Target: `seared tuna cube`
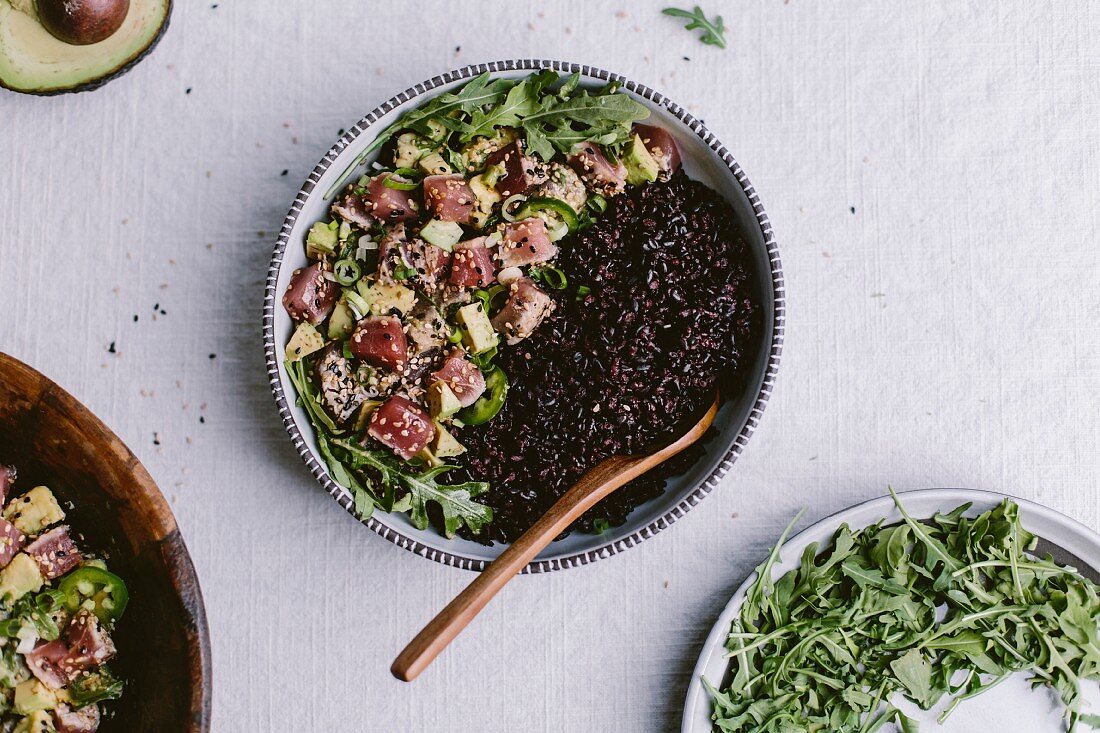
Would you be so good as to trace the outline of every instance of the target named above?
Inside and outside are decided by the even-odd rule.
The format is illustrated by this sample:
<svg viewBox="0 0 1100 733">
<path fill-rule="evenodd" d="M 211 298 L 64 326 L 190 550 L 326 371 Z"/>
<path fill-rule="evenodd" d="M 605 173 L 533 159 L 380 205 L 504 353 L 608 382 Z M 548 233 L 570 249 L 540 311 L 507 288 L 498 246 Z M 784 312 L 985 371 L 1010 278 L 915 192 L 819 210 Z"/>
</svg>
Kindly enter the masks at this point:
<svg viewBox="0 0 1100 733">
<path fill-rule="evenodd" d="M 509 285 L 510 295 L 502 310 L 492 318 L 492 324 L 497 331 L 503 334 L 507 343 L 513 345 L 530 336 L 553 309 L 553 301 L 528 278 L 522 278 Z"/>
<path fill-rule="evenodd" d="M 521 221 L 508 224 L 505 228 L 502 241 L 497 250 L 498 257 L 503 267 L 515 267 L 544 262 L 554 258 L 558 252 L 558 248 L 550 241 L 544 219 L 533 217 Z"/>
<path fill-rule="evenodd" d="M 77 673 L 97 668 L 113 657 L 117 651 L 114 643 L 96 616 L 86 609 L 80 609 L 72 620 L 66 632 L 66 637 L 69 647 L 68 653 L 61 662 L 62 669 L 72 678 Z"/>
<path fill-rule="evenodd" d="M 59 704 L 53 711 L 54 720 L 57 733 L 94 733 L 98 730 L 101 719 L 101 714 L 97 704 L 93 703 L 75 710 L 64 704 Z"/>
<path fill-rule="evenodd" d="M 613 165 L 606 157 L 598 146 L 590 142 L 585 142 L 577 145 L 569 157 L 569 163 L 585 183 L 591 188 L 606 196 L 613 196 L 622 192 L 625 187 L 627 172 L 625 165 L 618 159 Z"/>
<path fill-rule="evenodd" d="M 634 128 L 636 133 L 640 136 L 644 145 L 659 164 L 659 180 L 668 180 L 681 166 L 681 156 L 673 136 L 663 128 L 651 125 L 637 124 Z"/>
<path fill-rule="evenodd" d="M 355 376 L 350 362 L 334 344 L 324 351 L 316 366 L 316 372 L 322 405 L 338 424 L 343 424 L 351 418 L 367 398 L 367 391 Z"/>
<path fill-rule="evenodd" d="M 373 206 L 367 198 L 360 193 L 356 193 L 357 185 L 351 185 L 345 192 L 342 198 L 336 200 L 331 207 L 332 213 L 341 219 L 364 229 L 370 229 L 374 222 L 372 215 Z"/>
<path fill-rule="evenodd" d="M 463 407 L 473 404 L 484 392 L 486 388 L 486 382 L 480 369 L 467 358 L 464 350 L 455 347 L 448 355 L 442 367 L 432 375 L 434 380 L 444 382 L 451 390 Z"/>
<path fill-rule="evenodd" d="M 0 465 L 0 506 L 5 503 L 10 490 L 16 479 L 16 470 L 13 466 Z"/>
<path fill-rule="evenodd" d="M 36 562 L 42 575 L 47 579 L 55 579 L 67 573 L 82 563 L 82 557 L 71 538 L 68 526 L 60 525 L 36 538 L 26 549 L 27 554 Z"/>
<path fill-rule="evenodd" d="M 11 561 L 14 556 L 23 548 L 26 543 L 26 536 L 17 528 L 11 523 L 4 519 L 0 518 L 0 568 L 6 567 Z"/>
<path fill-rule="evenodd" d="M 440 349 L 446 342 L 450 330 L 436 307 L 428 302 L 421 301 L 409 315 L 407 330 L 407 340 L 415 352 L 419 354 Z"/>
<path fill-rule="evenodd" d="M 406 240 L 406 232 L 404 224 L 398 224 L 387 228 L 379 243 L 377 272 L 379 281 L 390 285 L 395 284 L 396 280 L 393 274 L 401 267 L 408 267 L 405 257 L 404 244 Z"/>
<path fill-rule="evenodd" d="M 496 270 L 492 257 L 485 245 L 486 237 L 480 237 L 475 239 L 457 243 L 453 250 L 453 257 L 449 282 L 460 287 L 483 287 L 492 283 L 495 278 Z"/>
<path fill-rule="evenodd" d="M 558 199 L 566 203 L 579 214 L 583 209 L 587 200 L 587 189 L 576 172 L 567 166 L 559 163 L 552 163 L 548 168 L 548 176 L 546 180 L 531 191 L 532 196 L 552 198 Z"/>
<path fill-rule="evenodd" d="M 371 205 L 371 212 L 374 217 L 384 222 L 404 221 L 417 218 L 419 207 L 414 198 L 411 191 L 400 190 L 386 185 L 386 179 L 395 174 L 383 173 L 371 179 L 368 185 L 367 197 Z"/>
<path fill-rule="evenodd" d="M 69 646 L 62 638 L 53 641 L 39 644 L 30 651 L 24 654 L 24 660 L 33 675 L 46 686 L 51 689 L 60 689 L 66 687 L 70 681 L 70 675 L 63 665 L 70 652 Z"/>
<path fill-rule="evenodd" d="M 400 319 L 390 316 L 370 316 L 359 322 L 349 342 L 349 347 L 352 354 L 372 365 L 389 369 L 396 372 L 402 372 L 407 364 L 407 341 Z"/>
<path fill-rule="evenodd" d="M 325 277 L 322 263 L 318 262 L 306 267 L 295 270 L 282 300 L 284 307 L 293 320 L 307 322 L 313 325 L 319 325 L 331 313 L 339 297 L 339 289 L 335 282 L 329 280 Z"/>
<path fill-rule="evenodd" d="M 372 414 L 368 428 L 368 434 L 402 458 L 408 460 L 422 451 L 435 436 L 435 428 L 429 416 L 422 408 L 403 396 L 395 395 L 385 402 Z"/>
<path fill-rule="evenodd" d="M 512 195 L 527 193 L 530 189 L 546 180 L 546 173 L 545 168 L 536 158 L 524 155 L 521 141 L 517 140 L 513 143 L 492 154 L 487 162 L 490 166 L 499 164 L 503 165 L 504 173 L 498 180 L 496 184 L 496 189 L 504 199 Z"/>
<path fill-rule="evenodd" d="M 413 239 L 403 245 L 404 260 L 413 272 L 412 279 L 428 292 L 433 291 L 445 281 L 448 268 L 451 262 L 452 254 L 439 247 L 419 239 Z"/>
<path fill-rule="evenodd" d="M 423 184 L 425 205 L 431 210 L 435 219 L 463 224 L 468 222 L 475 205 L 475 194 L 460 173 L 450 175 L 433 175 L 425 177 Z"/>
</svg>

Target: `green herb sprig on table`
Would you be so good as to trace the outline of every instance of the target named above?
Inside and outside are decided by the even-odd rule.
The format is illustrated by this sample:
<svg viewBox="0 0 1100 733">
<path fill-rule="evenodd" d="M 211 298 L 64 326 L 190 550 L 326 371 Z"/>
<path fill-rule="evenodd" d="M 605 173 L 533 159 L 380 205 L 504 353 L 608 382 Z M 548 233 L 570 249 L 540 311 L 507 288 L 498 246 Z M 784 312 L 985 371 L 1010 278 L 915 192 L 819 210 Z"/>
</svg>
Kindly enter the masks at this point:
<svg viewBox="0 0 1100 733">
<path fill-rule="evenodd" d="M 695 6 L 692 11 L 676 8 L 665 8 L 662 13 L 670 16 L 690 20 L 684 29 L 689 30 L 701 29 L 700 40 L 703 44 L 715 46 L 724 49 L 726 45 L 726 40 L 724 36 L 725 29 L 724 22 L 721 16 L 715 16 L 714 21 L 709 20 L 699 6 Z"/>
<path fill-rule="evenodd" d="M 927 710 L 944 701 L 941 722 L 965 699 L 978 695 L 1016 672 L 1029 674 L 1033 686 L 1053 689 L 1065 707 L 1067 727 L 1072 731 L 1080 723 L 1100 728 L 1100 716 L 1081 713 L 1080 686 L 1084 680 L 1100 681 L 1100 596 L 1096 585 L 1073 570 L 1032 554 L 1037 539 L 1021 525 L 1018 506 L 1009 500 L 973 519 L 965 516 L 969 504 L 923 522 L 911 518 L 893 495 L 904 521 L 894 526 L 873 525 L 856 531 L 842 524 L 828 547 L 807 546 L 798 568 L 775 580 L 771 576 L 787 533 L 760 567 L 726 641 L 733 675 L 721 690 L 710 685 L 715 729 L 729 733 L 785 733 L 789 731 L 872 733 L 892 722 L 908 733 L 918 725 L 890 702 L 898 694 Z"/>
</svg>

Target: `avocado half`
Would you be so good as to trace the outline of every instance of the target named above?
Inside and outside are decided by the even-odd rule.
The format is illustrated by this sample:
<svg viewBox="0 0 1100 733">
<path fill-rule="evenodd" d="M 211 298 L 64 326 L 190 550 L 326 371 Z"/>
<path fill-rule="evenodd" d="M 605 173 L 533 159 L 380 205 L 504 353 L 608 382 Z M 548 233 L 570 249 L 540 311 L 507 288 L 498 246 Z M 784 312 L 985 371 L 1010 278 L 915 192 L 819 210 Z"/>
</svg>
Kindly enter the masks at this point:
<svg viewBox="0 0 1100 733">
<path fill-rule="evenodd" d="M 72 45 L 54 38 L 39 21 L 34 0 L 0 0 L 0 87 L 23 93 L 44 95 L 92 90 L 123 74 L 144 58 L 157 43 L 168 26 L 172 7 L 172 0 L 131 0 L 129 11 L 121 27 L 105 40 L 89 45 Z"/>
</svg>

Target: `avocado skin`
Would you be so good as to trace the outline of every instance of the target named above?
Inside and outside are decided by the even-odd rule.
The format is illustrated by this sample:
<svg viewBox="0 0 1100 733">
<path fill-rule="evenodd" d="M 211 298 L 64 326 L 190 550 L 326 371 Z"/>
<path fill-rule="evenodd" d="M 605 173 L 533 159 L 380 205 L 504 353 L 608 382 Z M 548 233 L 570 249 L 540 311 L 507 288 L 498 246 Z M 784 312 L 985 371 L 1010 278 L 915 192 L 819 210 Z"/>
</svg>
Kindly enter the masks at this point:
<svg viewBox="0 0 1100 733">
<path fill-rule="evenodd" d="M 94 91 L 109 82 L 120 77 L 128 72 L 154 50 L 169 27 L 175 4 L 174 0 L 168 0 L 167 10 L 164 21 L 155 35 L 150 39 L 149 43 L 135 54 L 131 60 L 106 75 L 68 87 L 48 90 L 30 90 L 16 89 L 8 86 L 0 79 L 0 88 L 13 92 L 33 96 L 53 96 L 63 94 Z"/>
</svg>

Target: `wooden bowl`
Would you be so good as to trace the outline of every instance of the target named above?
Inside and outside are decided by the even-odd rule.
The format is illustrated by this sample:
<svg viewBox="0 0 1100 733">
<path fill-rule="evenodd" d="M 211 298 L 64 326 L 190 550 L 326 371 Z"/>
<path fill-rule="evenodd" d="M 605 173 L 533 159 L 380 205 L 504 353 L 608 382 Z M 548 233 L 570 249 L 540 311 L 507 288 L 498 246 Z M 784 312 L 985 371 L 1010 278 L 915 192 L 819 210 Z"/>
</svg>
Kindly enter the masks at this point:
<svg viewBox="0 0 1100 733">
<path fill-rule="evenodd" d="M 18 466 L 17 489 L 49 484 L 63 504 L 73 502 L 67 519 L 88 549 L 108 553 L 110 568 L 127 581 L 131 602 L 114 635 L 120 653 L 111 666 L 126 682 L 124 697 L 113 706 L 114 716 L 101 725 L 101 733 L 151 731 L 159 733 L 205 733 L 210 730 L 211 685 L 210 646 L 204 606 L 193 564 L 168 504 L 139 460 L 99 419 L 73 397 L 37 371 L 0 352 L 0 461 Z"/>
</svg>

